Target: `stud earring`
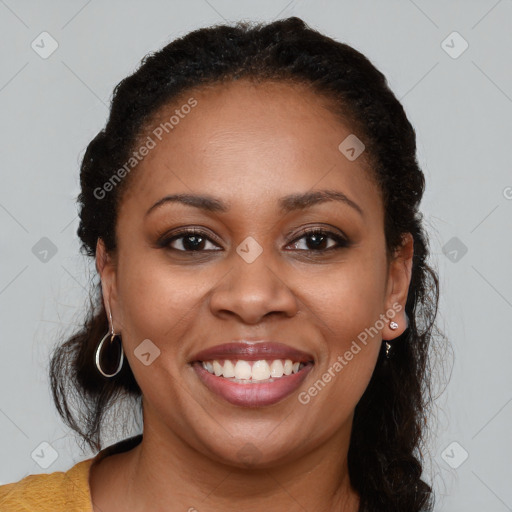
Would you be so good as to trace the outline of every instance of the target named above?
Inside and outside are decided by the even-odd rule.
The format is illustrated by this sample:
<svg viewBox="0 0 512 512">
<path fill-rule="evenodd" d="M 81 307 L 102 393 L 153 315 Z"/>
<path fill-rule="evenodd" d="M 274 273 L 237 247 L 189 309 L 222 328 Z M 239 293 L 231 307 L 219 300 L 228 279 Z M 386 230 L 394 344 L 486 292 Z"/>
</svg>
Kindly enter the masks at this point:
<svg viewBox="0 0 512 512">
<path fill-rule="evenodd" d="M 385 356 L 388 360 L 391 356 L 392 345 L 389 341 L 385 341 Z M 395 330 L 398 328 L 398 323 L 394 321 L 391 321 L 389 325 L 390 329 Z"/>
</svg>

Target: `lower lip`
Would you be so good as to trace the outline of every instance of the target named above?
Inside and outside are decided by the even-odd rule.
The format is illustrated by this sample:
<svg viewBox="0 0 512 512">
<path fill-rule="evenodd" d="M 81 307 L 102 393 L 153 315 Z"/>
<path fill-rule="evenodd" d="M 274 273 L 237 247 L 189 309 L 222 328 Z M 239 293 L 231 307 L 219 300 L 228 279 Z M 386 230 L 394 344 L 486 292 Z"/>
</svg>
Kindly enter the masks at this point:
<svg viewBox="0 0 512 512">
<path fill-rule="evenodd" d="M 223 377 L 218 377 L 204 369 L 201 363 L 197 362 L 192 365 L 202 382 L 209 390 L 223 398 L 228 402 L 237 406 L 250 407 L 260 407 L 274 404 L 284 399 L 298 389 L 312 368 L 314 364 L 307 364 L 301 370 L 294 374 L 277 378 L 273 382 L 240 384 Z"/>
</svg>

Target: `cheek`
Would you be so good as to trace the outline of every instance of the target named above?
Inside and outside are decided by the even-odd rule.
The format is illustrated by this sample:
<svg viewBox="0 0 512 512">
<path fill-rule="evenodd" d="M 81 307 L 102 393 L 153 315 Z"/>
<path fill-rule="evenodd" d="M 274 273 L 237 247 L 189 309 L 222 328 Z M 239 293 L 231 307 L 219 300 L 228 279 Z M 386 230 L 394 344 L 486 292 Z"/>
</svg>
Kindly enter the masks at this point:
<svg viewBox="0 0 512 512">
<path fill-rule="evenodd" d="M 382 302 L 371 279 L 365 282 L 362 275 L 345 273 L 331 276 L 322 293 L 315 296 L 314 320 L 320 330 L 323 341 L 314 375 L 310 382 L 310 386 L 301 392 L 298 401 L 316 412 L 310 416 L 324 419 L 318 433 L 326 436 L 331 435 L 337 426 L 346 422 L 367 388 L 375 367 L 382 342 L 380 333 L 371 329 L 379 318 Z"/>
<path fill-rule="evenodd" d="M 136 380 L 150 403 L 155 404 L 163 400 L 162 390 L 165 390 L 165 400 L 175 404 L 182 402 L 183 397 L 180 393 L 180 386 L 170 385 L 182 369 L 185 350 L 187 346 L 185 342 L 197 318 L 202 296 L 207 292 L 199 287 L 206 280 L 198 279 L 198 275 L 189 271 L 186 277 L 174 268 L 159 261 L 151 261 L 151 255 L 137 258 L 126 258 L 118 267 L 118 286 L 119 304 L 123 320 L 123 344 L 125 348 L 125 354 Z M 142 355 L 148 351 L 150 355 L 144 360 Z M 175 418 L 168 417 L 166 421 L 173 422 Z M 141 266 L 140 261 L 146 262 Z"/>
<path fill-rule="evenodd" d="M 315 283 L 303 290 L 303 294 L 309 298 L 308 307 L 311 317 L 321 331 L 324 342 L 320 355 L 317 378 L 323 381 L 317 385 L 317 390 L 309 390 L 314 394 L 330 395 L 336 395 L 335 400 L 349 408 L 354 407 L 366 388 L 374 370 L 382 342 L 381 331 L 383 326 L 381 316 L 384 311 L 385 259 L 374 257 L 366 258 L 362 256 L 350 260 L 336 270 L 322 278 L 318 275 Z M 324 394 L 323 384 L 329 390 Z"/>
<path fill-rule="evenodd" d="M 325 343 L 319 367 L 322 372 L 329 371 L 331 375 L 336 374 L 335 382 L 342 382 L 343 394 L 351 394 L 351 388 L 357 396 L 365 388 L 374 368 L 381 344 L 381 331 L 382 325 L 379 321 L 382 303 L 374 288 L 370 286 L 362 286 L 361 282 L 355 282 L 351 279 L 332 280 L 332 293 L 323 296 L 318 303 L 317 313 L 320 320 L 318 324 L 322 330 Z"/>
<path fill-rule="evenodd" d="M 385 261 L 375 257 L 368 259 L 362 255 L 352 257 L 349 261 L 343 262 L 340 266 L 322 274 L 317 274 L 303 290 L 304 295 L 308 300 L 315 316 L 322 320 L 325 325 L 331 328 L 327 330 L 327 337 L 332 340 L 339 339 L 341 351 L 349 338 L 355 337 L 365 329 L 374 325 L 383 311 L 385 282 Z"/>
<path fill-rule="evenodd" d="M 188 271 L 183 273 L 150 257 L 127 259 L 118 268 L 118 283 L 119 303 L 122 314 L 124 327 L 131 338 L 154 339 L 162 343 L 167 339 L 175 339 L 197 313 L 197 309 L 201 303 L 201 298 L 208 290 L 201 288 L 201 283 L 205 282 L 198 273 Z M 144 265 L 140 265 L 139 261 L 145 261 Z"/>
</svg>

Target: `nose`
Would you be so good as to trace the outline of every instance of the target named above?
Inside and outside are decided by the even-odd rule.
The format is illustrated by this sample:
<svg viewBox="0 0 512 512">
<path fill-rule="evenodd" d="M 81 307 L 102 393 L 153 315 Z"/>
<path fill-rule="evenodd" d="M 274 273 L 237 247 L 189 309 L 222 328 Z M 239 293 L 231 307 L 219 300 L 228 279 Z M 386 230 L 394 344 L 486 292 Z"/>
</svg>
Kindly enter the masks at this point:
<svg viewBox="0 0 512 512">
<path fill-rule="evenodd" d="M 236 253 L 233 254 L 233 263 L 231 269 L 210 296 L 210 310 L 217 316 L 235 316 L 245 324 L 258 324 L 265 316 L 273 314 L 292 317 L 297 313 L 298 301 L 278 270 L 275 270 L 276 265 L 272 263 L 271 258 L 266 257 L 265 249 L 262 254 L 252 262 L 248 263 Z"/>
</svg>

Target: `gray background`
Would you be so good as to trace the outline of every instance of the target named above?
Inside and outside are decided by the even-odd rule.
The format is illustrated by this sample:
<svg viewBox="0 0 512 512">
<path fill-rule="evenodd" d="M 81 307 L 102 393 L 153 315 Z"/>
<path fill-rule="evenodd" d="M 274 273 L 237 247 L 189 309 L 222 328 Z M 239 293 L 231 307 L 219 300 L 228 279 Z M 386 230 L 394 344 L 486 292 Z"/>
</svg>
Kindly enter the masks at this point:
<svg viewBox="0 0 512 512">
<path fill-rule="evenodd" d="M 1 186 L 0 191 L 0 330 L 2 354 L 0 417 L 1 483 L 16 481 L 26 475 L 63 470 L 92 454 L 83 453 L 58 417 L 50 397 L 47 375 L 49 351 L 59 337 L 79 325 L 93 267 L 78 251 L 75 198 L 78 192 L 78 165 L 87 144 L 105 123 L 112 88 L 135 69 L 143 56 L 192 29 L 228 20 L 271 20 L 297 14 L 309 24 L 363 52 L 386 75 L 393 90 L 401 100 L 418 135 L 418 156 L 428 182 L 422 208 L 430 235 L 433 265 L 439 269 L 442 295 L 438 323 L 453 344 L 454 362 L 449 384 L 438 402 L 439 410 L 430 443 L 433 463 L 426 468 L 426 479 L 434 483 L 438 496 L 436 511 L 512 511 L 512 375 L 510 371 L 512 348 L 508 323 L 512 312 L 511 234 L 512 198 L 511 148 L 512 120 L 512 0 L 448 1 L 317 1 L 261 0 L 257 2 L 227 0 L 153 1 L 0 1 L 0 109 Z M 43 59 L 30 45 L 46 30 L 60 45 L 50 57 Z M 48 468 L 41 467 L 31 453 L 54 453 L 43 442 L 49 443 L 58 457 Z M 48 241 L 38 242 L 46 236 L 58 251 L 43 253 Z M 126 436 L 112 431 L 110 443 Z M 465 40 L 470 46 L 460 55 Z M 449 36 L 455 30 L 463 37 Z"/>
</svg>

